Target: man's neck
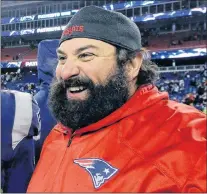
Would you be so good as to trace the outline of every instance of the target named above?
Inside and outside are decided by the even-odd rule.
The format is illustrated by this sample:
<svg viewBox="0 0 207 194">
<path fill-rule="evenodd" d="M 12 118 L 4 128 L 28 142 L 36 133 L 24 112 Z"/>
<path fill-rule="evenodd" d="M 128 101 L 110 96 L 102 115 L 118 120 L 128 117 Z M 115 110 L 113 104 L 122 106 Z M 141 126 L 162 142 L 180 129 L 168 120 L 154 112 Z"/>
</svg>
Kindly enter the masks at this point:
<svg viewBox="0 0 207 194">
<path fill-rule="evenodd" d="M 129 88 L 129 98 L 127 99 L 129 99 L 133 96 L 136 91 L 137 91 L 138 87 L 136 83 L 136 82 L 132 84 L 131 85 Z"/>
</svg>

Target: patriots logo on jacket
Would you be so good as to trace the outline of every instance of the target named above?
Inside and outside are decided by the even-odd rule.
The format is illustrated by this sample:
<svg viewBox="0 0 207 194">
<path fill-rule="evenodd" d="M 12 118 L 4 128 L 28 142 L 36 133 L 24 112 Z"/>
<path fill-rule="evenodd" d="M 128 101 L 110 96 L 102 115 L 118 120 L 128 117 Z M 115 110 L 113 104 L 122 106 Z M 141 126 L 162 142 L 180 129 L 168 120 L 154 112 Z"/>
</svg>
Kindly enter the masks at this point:
<svg viewBox="0 0 207 194">
<path fill-rule="evenodd" d="M 89 159 L 75 159 L 74 162 L 86 170 L 91 176 L 94 186 L 96 189 L 100 187 L 101 185 L 105 183 L 105 181 L 111 178 L 111 177 L 119 170 L 113 167 L 109 164 L 103 160 L 95 158 L 91 158 Z"/>
</svg>

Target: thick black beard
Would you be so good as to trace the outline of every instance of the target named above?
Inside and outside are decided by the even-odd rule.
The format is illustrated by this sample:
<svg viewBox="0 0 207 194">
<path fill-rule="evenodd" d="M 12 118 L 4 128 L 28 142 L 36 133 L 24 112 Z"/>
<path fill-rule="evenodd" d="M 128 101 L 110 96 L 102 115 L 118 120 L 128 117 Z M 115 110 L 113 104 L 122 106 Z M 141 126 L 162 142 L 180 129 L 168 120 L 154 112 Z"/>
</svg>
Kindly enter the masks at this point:
<svg viewBox="0 0 207 194">
<path fill-rule="evenodd" d="M 119 67 L 114 74 L 109 77 L 106 85 L 94 85 L 90 79 L 86 78 L 79 78 L 81 77 L 72 78 L 66 81 L 61 80 L 59 81 L 55 78 L 52 83 L 49 95 L 49 99 L 48 104 L 52 113 L 57 120 L 62 124 L 74 130 L 87 126 L 100 120 L 104 118 L 119 108 L 128 100 L 129 96 L 127 81 L 123 67 Z M 76 86 L 78 85 L 86 86 L 89 92 L 89 97 L 85 100 L 69 100 L 66 95 L 67 88 L 71 86 Z"/>
</svg>

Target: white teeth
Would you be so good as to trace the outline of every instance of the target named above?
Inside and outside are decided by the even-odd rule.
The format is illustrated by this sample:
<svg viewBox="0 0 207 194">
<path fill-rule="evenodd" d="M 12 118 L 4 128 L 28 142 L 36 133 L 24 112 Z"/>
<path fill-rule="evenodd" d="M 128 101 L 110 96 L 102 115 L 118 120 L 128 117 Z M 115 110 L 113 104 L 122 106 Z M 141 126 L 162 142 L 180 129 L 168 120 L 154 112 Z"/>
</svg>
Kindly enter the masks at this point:
<svg viewBox="0 0 207 194">
<path fill-rule="evenodd" d="M 84 87 L 82 86 L 78 87 L 70 87 L 69 90 L 71 92 L 79 91 L 84 89 Z"/>
</svg>

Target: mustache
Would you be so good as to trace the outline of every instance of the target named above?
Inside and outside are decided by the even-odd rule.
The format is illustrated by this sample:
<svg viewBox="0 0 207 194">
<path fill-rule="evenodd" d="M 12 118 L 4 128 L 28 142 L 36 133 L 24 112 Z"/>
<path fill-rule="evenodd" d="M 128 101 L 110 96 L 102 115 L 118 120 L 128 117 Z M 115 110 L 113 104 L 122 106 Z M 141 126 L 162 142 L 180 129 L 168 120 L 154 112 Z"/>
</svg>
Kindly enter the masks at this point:
<svg viewBox="0 0 207 194">
<path fill-rule="evenodd" d="M 89 88 L 93 88 L 94 87 L 94 83 L 88 78 L 76 77 L 72 78 L 71 78 L 67 80 L 59 79 L 61 80 L 55 79 L 53 83 L 54 84 L 60 86 L 65 89 L 69 88 L 70 87 L 76 87 L 81 86 Z"/>
</svg>

